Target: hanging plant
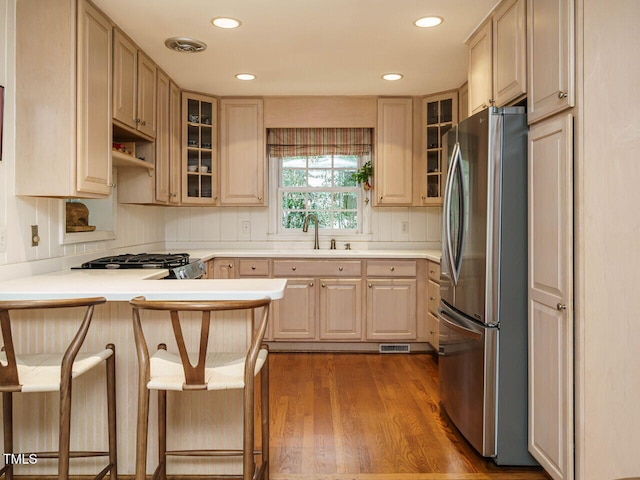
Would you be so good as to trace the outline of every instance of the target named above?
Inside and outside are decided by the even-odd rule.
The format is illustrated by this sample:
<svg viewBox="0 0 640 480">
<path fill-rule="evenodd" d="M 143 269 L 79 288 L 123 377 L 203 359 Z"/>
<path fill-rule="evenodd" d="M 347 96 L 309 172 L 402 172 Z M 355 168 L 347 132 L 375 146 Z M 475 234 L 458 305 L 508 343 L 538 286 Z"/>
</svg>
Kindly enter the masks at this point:
<svg viewBox="0 0 640 480">
<path fill-rule="evenodd" d="M 352 178 L 356 181 L 358 185 L 362 184 L 363 188 L 366 190 L 371 190 L 371 185 L 370 180 L 373 175 L 373 169 L 371 161 L 367 161 L 353 175 L 352 173 Z"/>
</svg>

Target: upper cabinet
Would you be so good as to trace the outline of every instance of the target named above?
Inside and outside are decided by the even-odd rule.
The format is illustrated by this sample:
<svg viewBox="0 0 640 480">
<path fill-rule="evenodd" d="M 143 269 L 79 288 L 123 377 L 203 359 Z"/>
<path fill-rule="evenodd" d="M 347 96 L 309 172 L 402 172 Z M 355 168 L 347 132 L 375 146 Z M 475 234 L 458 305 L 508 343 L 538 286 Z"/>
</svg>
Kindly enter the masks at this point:
<svg viewBox="0 0 640 480">
<path fill-rule="evenodd" d="M 171 80 L 163 71 L 158 70 L 157 79 L 157 107 L 155 153 L 156 162 L 155 169 L 155 201 L 162 203 L 168 203 L 170 198 L 170 173 L 171 133 L 170 100 L 169 101 Z"/>
<path fill-rule="evenodd" d="M 526 9 L 525 0 L 504 0 L 496 9 L 491 16 L 469 39 L 468 111 L 471 115 L 492 105 L 500 107 L 510 104 L 522 98 L 527 92 L 526 61 Z"/>
<path fill-rule="evenodd" d="M 412 132 L 413 102 L 412 98 L 379 98 L 378 103 L 378 112 L 376 138 L 376 150 L 374 170 L 374 197 L 376 206 L 391 206 L 412 205 Z"/>
<path fill-rule="evenodd" d="M 113 79 L 113 117 L 116 124 L 153 139 L 156 134 L 156 74 L 157 68 L 153 61 L 135 46 L 126 36 L 116 29 L 114 39 L 113 56 L 114 60 Z"/>
<path fill-rule="evenodd" d="M 267 206 L 266 193 L 266 152 L 263 104 L 263 99 L 221 99 L 220 106 L 221 162 L 220 167 L 220 183 L 221 205 Z"/>
<path fill-rule="evenodd" d="M 112 138 L 111 120 L 112 26 L 104 15 L 85 0 L 35 0 L 16 3 L 16 193 L 20 195 L 98 198 L 110 195 L 112 188 L 111 148 Z"/>
<path fill-rule="evenodd" d="M 574 33 L 575 9 L 574 0 L 527 0 L 528 63 L 530 91 L 528 98 L 528 122 L 532 123 L 568 108 L 575 106 L 575 37 Z"/>
<path fill-rule="evenodd" d="M 493 104 L 492 83 L 492 44 L 491 23 L 489 21 L 471 37 L 468 43 L 469 49 L 468 92 L 469 102 L 469 111 L 471 115 L 488 107 Z"/>
<path fill-rule="evenodd" d="M 218 201 L 218 170 L 217 147 L 217 99 L 213 97 L 199 94 L 184 92 L 182 98 L 182 199 L 182 203 L 217 205 Z M 247 171 L 242 173 L 247 176 Z"/>
<path fill-rule="evenodd" d="M 424 180 L 422 182 L 421 205 L 441 205 L 444 186 L 444 175 L 447 165 L 447 160 L 443 155 L 442 136 L 458 122 L 457 114 L 458 110 L 458 95 L 456 91 L 425 97 L 423 101 L 423 110 L 425 115 L 426 141 L 426 170 L 420 173 Z"/>
</svg>

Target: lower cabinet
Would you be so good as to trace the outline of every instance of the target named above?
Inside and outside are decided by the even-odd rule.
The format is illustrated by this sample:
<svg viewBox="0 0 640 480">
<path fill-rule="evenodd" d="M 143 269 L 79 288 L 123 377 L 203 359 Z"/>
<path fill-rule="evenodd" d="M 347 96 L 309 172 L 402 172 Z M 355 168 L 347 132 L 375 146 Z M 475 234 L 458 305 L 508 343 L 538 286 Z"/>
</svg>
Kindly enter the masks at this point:
<svg viewBox="0 0 640 480">
<path fill-rule="evenodd" d="M 273 323 L 272 336 L 274 340 L 315 340 L 317 319 L 316 314 L 316 300 L 317 292 L 316 283 L 313 278 L 288 278 L 284 298 L 274 301 L 273 306 Z"/>
<path fill-rule="evenodd" d="M 416 279 L 373 279 L 367 281 L 367 325 L 366 340 L 416 340 Z"/>
<path fill-rule="evenodd" d="M 440 285 L 439 281 L 440 271 L 440 265 L 434 262 L 430 261 L 428 265 L 427 298 L 427 340 L 437 352 L 439 349 L 439 342 L 440 338 L 439 325 L 438 308 L 440 301 Z"/>
<path fill-rule="evenodd" d="M 319 323 L 320 329 L 319 336 L 320 340 L 351 340 L 358 341 L 362 339 L 362 279 L 320 279 L 319 300 Z"/>
</svg>

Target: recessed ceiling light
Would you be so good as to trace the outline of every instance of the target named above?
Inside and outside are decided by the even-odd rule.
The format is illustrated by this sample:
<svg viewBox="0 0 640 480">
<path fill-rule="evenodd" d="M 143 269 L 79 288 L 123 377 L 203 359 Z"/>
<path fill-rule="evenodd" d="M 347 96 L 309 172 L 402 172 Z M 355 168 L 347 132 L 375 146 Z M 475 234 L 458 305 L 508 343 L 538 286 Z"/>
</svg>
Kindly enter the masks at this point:
<svg viewBox="0 0 640 480">
<path fill-rule="evenodd" d="M 170 49 L 174 50 L 181 53 L 193 53 L 200 52 L 206 49 L 208 47 L 205 43 L 195 39 L 184 37 L 176 37 L 165 40 L 165 46 Z"/>
<path fill-rule="evenodd" d="M 389 81 L 394 81 L 399 80 L 403 78 L 403 75 L 398 73 L 389 73 L 384 75 L 383 74 L 382 78 Z"/>
<path fill-rule="evenodd" d="M 430 16 L 428 17 L 424 17 L 417 19 L 414 23 L 415 26 L 423 28 L 434 27 L 439 25 L 443 22 L 443 18 L 438 16 Z"/>
<path fill-rule="evenodd" d="M 215 26 L 226 29 L 231 29 L 239 27 L 242 23 L 240 21 L 232 18 L 226 17 L 217 17 L 212 19 L 211 18 L 211 23 Z"/>
<path fill-rule="evenodd" d="M 240 74 L 236 74 L 235 76 L 237 79 L 246 81 L 250 80 L 254 80 L 256 77 L 256 75 L 248 73 L 238 73 Z"/>
</svg>

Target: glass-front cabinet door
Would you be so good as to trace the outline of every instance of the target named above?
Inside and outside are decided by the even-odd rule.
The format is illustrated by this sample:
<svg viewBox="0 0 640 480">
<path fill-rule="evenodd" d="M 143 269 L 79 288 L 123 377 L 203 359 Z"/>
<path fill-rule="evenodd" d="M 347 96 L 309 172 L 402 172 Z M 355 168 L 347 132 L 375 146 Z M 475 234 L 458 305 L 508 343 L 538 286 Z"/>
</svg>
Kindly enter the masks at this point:
<svg viewBox="0 0 640 480">
<path fill-rule="evenodd" d="M 423 178 L 421 182 L 421 205 L 441 205 L 444 191 L 444 181 L 446 177 L 447 161 L 443 154 L 443 135 L 457 123 L 458 101 L 458 94 L 456 90 L 439 94 L 425 97 L 423 103 L 423 112 L 425 120 L 425 142 L 426 158 L 425 167 L 421 173 Z"/>
<path fill-rule="evenodd" d="M 218 204 L 218 183 L 217 134 L 217 98 L 186 92 L 183 95 L 183 170 L 182 174 L 183 180 L 182 199 L 183 203 Z"/>
</svg>

